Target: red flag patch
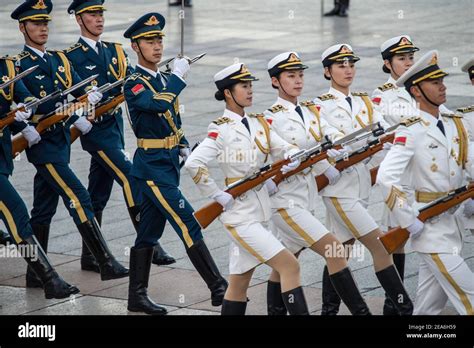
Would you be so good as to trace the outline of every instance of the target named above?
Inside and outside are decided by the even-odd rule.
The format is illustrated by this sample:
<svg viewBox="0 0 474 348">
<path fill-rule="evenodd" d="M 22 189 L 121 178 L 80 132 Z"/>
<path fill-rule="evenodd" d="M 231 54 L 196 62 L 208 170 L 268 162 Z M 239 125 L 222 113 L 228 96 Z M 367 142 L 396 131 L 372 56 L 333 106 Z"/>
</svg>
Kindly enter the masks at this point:
<svg viewBox="0 0 474 348">
<path fill-rule="evenodd" d="M 136 95 L 137 95 L 145 90 L 144 86 L 142 84 L 138 84 L 136 85 L 131 89 L 135 96 Z"/>
<path fill-rule="evenodd" d="M 394 145 L 400 145 L 405 146 L 406 144 L 407 139 L 404 135 L 404 137 L 396 137 L 394 140 Z"/>
<path fill-rule="evenodd" d="M 218 135 L 218 133 L 216 132 L 209 132 L 208 134 L 208 138 L 215 140 L 217 139 Z"/>
<path fill-rule="evenodd" d="M 380 97 L 376 97 L 372 99 L 372 102 L 377 105 L 379 105 L 381 101 L 381 98 Z"/>
<path fill-rule="evenodd" d="M 272 125 L 273 119 L 271 118 L 266 118 L 267 123 L 270 125 Z"/>
</svg>

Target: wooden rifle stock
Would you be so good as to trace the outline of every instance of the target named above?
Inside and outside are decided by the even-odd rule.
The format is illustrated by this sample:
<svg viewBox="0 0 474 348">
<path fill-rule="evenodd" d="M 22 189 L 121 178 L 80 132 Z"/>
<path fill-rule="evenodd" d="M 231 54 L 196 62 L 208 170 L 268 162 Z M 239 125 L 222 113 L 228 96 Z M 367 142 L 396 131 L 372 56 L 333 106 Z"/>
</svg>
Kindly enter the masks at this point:
<svg viewBox="0 0 474 348">
<path fill-rule="evenodd" d="M 23 107 L 18 108 L 7 113 L 7 114 L 4 118 L 0 119 L 0 130 L 12 124 L 15 120 L 15 115 L 17 111 L 26 111 L 25 108 L 26 107 L 21 106 Z"/>
<path fill-rule="evenodd" d="M 442 199 L 437 200 L 431 204 L 429 204 L 421 209 L 417 218 L 423 222 L 433 217 L 437 216 L 468 199 L 474 197 L 474 184 L 471 183 L 469 186 L 461 189 L 459 193 L 455 193 L 450 196 L 449 194 Z M 390 230 L 379 238 L 388 253 L 392 253 L 403 245 L 409 239 L 409 233 L 406 229 L 399 227 Z"/>
</svg>

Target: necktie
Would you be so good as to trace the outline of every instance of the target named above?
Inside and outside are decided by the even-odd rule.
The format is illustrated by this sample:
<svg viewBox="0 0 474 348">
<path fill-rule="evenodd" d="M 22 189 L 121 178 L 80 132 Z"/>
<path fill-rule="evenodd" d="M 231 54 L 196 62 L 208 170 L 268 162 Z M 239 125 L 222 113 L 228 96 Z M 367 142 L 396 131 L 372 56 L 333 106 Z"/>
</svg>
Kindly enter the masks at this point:
<svg viewBox="0 0 474 348">
<path fill-rule="evenodd" d="M 445 129 L 442 121 L 440 120 L 438 120 L 437 125 L 437 126 L 443 134 L 445 136 L 446 136 L 445 131 Z"/>
<path fill-rule="evenodd" d="M 248 119 L 244 117 L 243 117 L 241 121 L 245 126 L 247 129 L 250 135 L 251 132 L 250 131 L 249 122 L 248 124 Z"/>
<path fill-rule="evenodd" d="M 304 117 L 300 106 L 298 105 L 295 109 L 295 110 L 300 116 L 303 121 L 304 124 Z"/>
<path fill-rule="evenodd" d="M 47 53 L 46 52 L 43 56 L 43 60 L 48 64 L 49 64 L 49 58 Z"/>
<path fill-rule="evenodd" d="M 350 105 L 351 111 L 352 109 L 352 101 L 350 96 L 349 96 L 345 98 L 348 103 Z"/>
<path fill-rule="evenodd" d="M 100 56 L 102 56 L 102 46 L 100 42 L 98 41 L 96 44 L 97 54 Z"/>
</svg>

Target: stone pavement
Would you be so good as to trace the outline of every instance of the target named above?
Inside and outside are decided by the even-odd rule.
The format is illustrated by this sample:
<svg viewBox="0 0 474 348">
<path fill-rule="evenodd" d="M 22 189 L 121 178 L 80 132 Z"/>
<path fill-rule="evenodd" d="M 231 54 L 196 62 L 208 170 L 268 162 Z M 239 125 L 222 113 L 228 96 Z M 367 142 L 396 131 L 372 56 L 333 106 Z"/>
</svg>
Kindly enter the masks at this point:
<svg viewBox="0 0 474 348">
<path fill-rule="evenodd" d="M 337 42 L 349 42 L 362 59 L 358 64 L 358 74 L 353 91 L 369 91 L 385 82 L 387 76 L 382 73 L 379 46 L 386 38 L 407 33 L 423 51 L 438 49 L 442 66 L 452 75 L 445 79 L 448 87 L 448 107 L 471 105 L 474 92 L 458 65 L 472 55 L 474 26 L 468 26 L 474 14 L 474 2 L 470 0 L 448 2 L 439 0 L 384 0 L 352 0 L 349 18 L 322 18 L 320 1 L 287 0 L 235 1 L 194 0 L 194 8 L 187 10 L 185 26 L 185 53 L 191 56 L 206 51 L 208 56 L 192 67 L 187 87 L 180 97 L 184 109 L 183 116 L 184 128 L 191 144 L 205 137 L 208 123 L 221 115 L 224 105 L 213 98 L 215 88 L 212 77 L 218 70 L 238 60 L 246 63 L 261 80 L 254 84 L 255 102 L 251 112 L 261 111 L 270 106 L 276 97 L 266 72 L 267 61 L 277 54 L 289 50 L 297 50 L 310 68 L 306 75 L 305 99 L 325 93 L 329 86 L 322 76 L 320 56 L 324 49 Z M 80 271 L 79 259 L 82 240 L 61 202 L 52 225 L 49 251 L 54 264 L 67 281 L 78 286 L 82 292 L 71 300 L 45 300 L 40 290 L 24 289 L 26 264 L 21 259 L 5 258 L 0 260 L 0 314 L 126 314 L 127 279 L 101 282 L 97 274 Z M 172 314 L 217 314 L 220 310 L 210 305 L 209 292 L 188 260 L 184 248 L 168 224 L 161 243 L 179 261 L 169 267 L 153 267 L 150 282 L 150 295 L 156 301 L 167 306 Z M 121 41 L 135 64 L 136 60 L 122 34 L 131 22 L 146 12 L 159 11 L 166 17 L 165 57 L 179 53 L 179 33 L 178 8 L 167 8 L 166 1 L 137 0 L 132 2 L 124 0 L 108 0 L 107 4 L 105 40 Z M 115 185 L 110 202 L 104 213 L 103 232 L 118 260 L 128 264 L 128 251 L 134 240 L 135 233 L 130 222 L 119 186 Z M 363 257 L 349 261 L 354 275 L 373 313 L 380 314 L 383 302 L 383 294 L 374 274 L 371 257 L 365 249 Z M 303 283 L 312 314 L 318 314 L 321 308 L 321 279 L 323 259 L 307 250 L 301 257 Z M 55 0 L 49 47 L 60 49 L 72 44 L 78 39 L 78 26 L 65 12 L 70 1 Z M 0 54 L 15 54 L 21 50 L 23 40 L 9 14 L 20 0 L 2 0 Z M 219 267 L 226 275 L 228 270 L 228 239 L 217 221 L 204 231 L 204 236 Z M 257 268 L 249 293 L 248 314 L 266 314 L 265 282 L 269 274 L 267 265 Z M 15 162 L 16 168 L 12 181 L 28 206 L 32 207 L 33 168 L 24 154 Z M 73 146 L 71 166 L 86 186 L 90 158 L 77 141 Z M 208 201 L 201 197 L 188 174 L 183 172 L 181 189 L 196 209 Z M 417 256 L 409 253 L 407 260 L 406 287 L 413 297 L 417 282 Z M 376 187 L 371 197 L 370 213 L 379 220 L 383 203 Z M 474 269 L 474 237 L 469 234 L 466 239 L 464 255 Z M 126 120 L 126 151 L 133 155 L 135 148 L 135 139 Z M 211 170 L 220 183 L 224 181 L 214 163 Z M 321 202 L 317 210 L 317 217 L 324 220 L 324 208 Z M 325 10 L 331 9 L 332 1 L 325 1 Z M 449 305 L 444 313 L 456 313 Z"/>
</svg>

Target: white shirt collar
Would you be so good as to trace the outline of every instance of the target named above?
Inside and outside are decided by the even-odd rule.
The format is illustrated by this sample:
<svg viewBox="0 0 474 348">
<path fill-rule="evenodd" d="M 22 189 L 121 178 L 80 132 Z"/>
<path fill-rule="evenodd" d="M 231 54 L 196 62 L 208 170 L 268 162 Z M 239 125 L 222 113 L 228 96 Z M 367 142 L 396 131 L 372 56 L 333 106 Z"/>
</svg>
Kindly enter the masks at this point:
<svg viewBox="0 0 474 348">
<path fill-rule="evenodd" d="M 144 67 L 139 64 L 135 65 L 138 67 L 139 67 L 151 75 L 155 78 L 158 76 L 159 72 L 158 70 L 156 71 L 154 71 L 145 67 Z"/>
<path fill-rule="evenodd" d="M 81 35 L 80 38 L 84 41 L 93 49 L 97 52 L 97 46 L 96 48 L 97 42 L 101 42 L 101 40 L 96 41 L 92 39 L 85 37 Z"/>
<path fill-rule="evenodd" d="M 328 93 L 333 95 L 337 97 L 339 99 L 345 100 L 348 96 L 349 97 L 352 99 L 352 95 L 349 91 L 349 95 L 346 95 L 338 90 L 332 87 L 331 86 Z"/>
<path fill-rule="evenodd" d="M 27 47 L 34 52 L 40 57 L 43 58 L 46 53 L 46 49 L 44 52 L 33 47 L 26 45 L 26 47 Z"/>
<path fill-rule="evenodd" d="M 275 105 L 281 105 L 290 111 L 294 111 L 297 105 L 296 105 L 291 102 L 280 97 L 278 97 L 277 102 L 276 101 Z"/>
<path fill-rule="evenodd" d="M 436 117 L 431 114 L 424 111 L 420 109 L 419 111 L 421 116 L 427 121 L 431 122 L 435 121 L 434 125 L 435 124 L 441 119 L 441 115 L 440 111 L 437 117 Z"/>
<path fill-rule="evenodd" d="M 247 117 L 247 115 L 248 114 L 244 113 L 244 116 L 239 115 L 234 112 L 229 110 L 230 109 L 225 109 L 224 114 L 223 116 L 231 119 L 238 122 L 242 122 L 240 121 L 245 117 Z"/>
<path fill-rule="evenodd" d="M 390 83 L 394 85 L 397 90 L 398 88 L 398 86 L 396 84 L 396 80 L 390 75 L 389 79 L 388 79 L 387 83 Z"/>
</svg>

